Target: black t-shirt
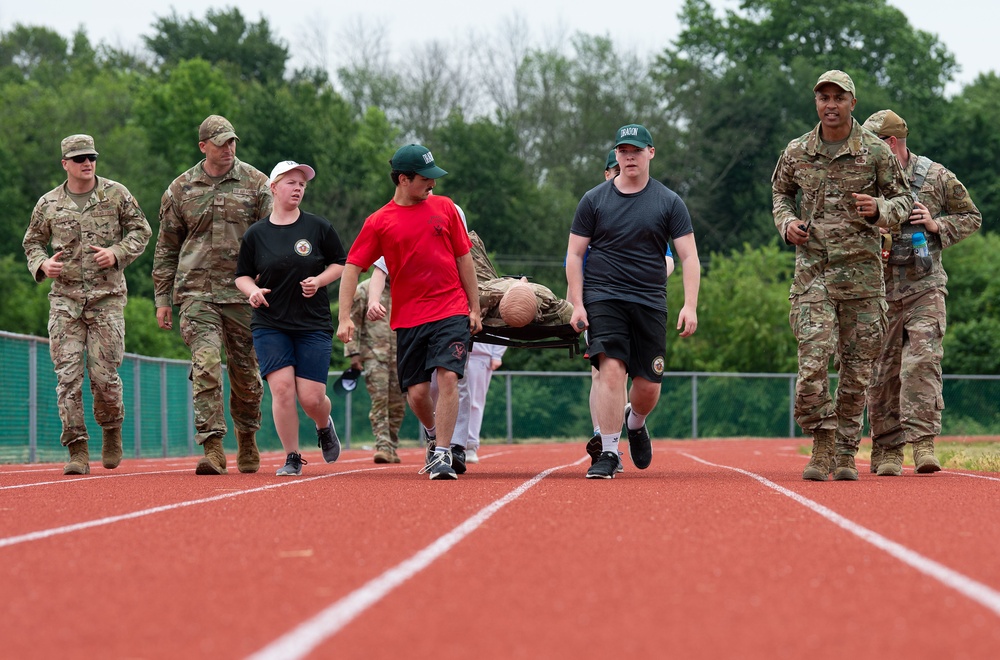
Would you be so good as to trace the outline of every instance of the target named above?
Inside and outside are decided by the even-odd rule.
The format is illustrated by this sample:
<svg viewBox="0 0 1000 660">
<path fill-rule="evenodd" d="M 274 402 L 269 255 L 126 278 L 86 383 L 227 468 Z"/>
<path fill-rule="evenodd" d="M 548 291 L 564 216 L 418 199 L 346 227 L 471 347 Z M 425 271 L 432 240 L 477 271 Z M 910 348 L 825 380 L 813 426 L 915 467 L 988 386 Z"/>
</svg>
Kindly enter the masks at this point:
<svg viewBox="0 0 1000 660">
<path fill-rule="evenodd" d="M 320 288 L 315 295 L 309 298 L 304 297 L 300 283 L 305 278 L 319 275 L 331 264 L 346 264 L 346 253 L 338 234 L 326 219 L 301 211 L 299 218 L 290 225 L 271 224 L 269 216 L 255 223 L 245 232 L 238 257 L 236 277 L 247 276 L 257 278 L 258 287 L 272 290 L 265 296 L 269 306 L 253 309 L 251 328 L 264 327 L 287 331 L 333 331 L 332 318 L 327 287 Z"/>
<path fill-rule="evenodd" d="M 613 184 L 613 180 L 607 181 L 588 191 L 579 202 L 570 233 L 591 238 L 585 264 L 583 293 L 584 305 L 608 299 L 629 301 L 666 311 L 666 272 L 664 258 L 669 240 L 693 233 L 692 222 L 686 206 L 677 194 L 652 177 L 639 193 L 622 194 Z"/>
</svg>

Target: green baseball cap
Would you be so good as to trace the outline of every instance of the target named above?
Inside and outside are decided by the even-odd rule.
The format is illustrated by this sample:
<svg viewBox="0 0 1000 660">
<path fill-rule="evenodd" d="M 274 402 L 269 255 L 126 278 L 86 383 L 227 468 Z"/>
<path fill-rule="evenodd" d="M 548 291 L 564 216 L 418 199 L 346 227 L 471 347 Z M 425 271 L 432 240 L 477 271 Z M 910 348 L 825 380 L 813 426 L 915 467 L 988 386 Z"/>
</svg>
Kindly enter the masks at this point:
<svg viewBox="0 0 1000 660">
<path fill-rule="evenodd" d="M 611 149 L 608 154 L 607 157 L 605 170 L 618 166 L 617 158 L 615 149 Z"/>
<path fill-rule="evenodd" d="M 831 70 L 822 74 L 814 87 L 814 92 L 816 92 L 820 86 L 826 83 L 831 83 L 856 96 L 854 83 L 850 76 L 845 72 L 838 70 Z"/>
<path fill-rule="evenodd" d="M 448 172 L 435 165 L 434 158 L 430 150 L 422 145 L 416 144 L 410 144 L 398 149 L 391 159 L 390 163 L 393 170 L 399 172 L 414 172 L 422 176 L 433 179 L 445 176 Z"/>
<path fill-rule="evenodd" d="M 644 126 L 637 124 L 630 124 L 617 129 L 615 147 L 623 144 L 627 144 L 642 148 L 654 146 L 650 133 Z"/>
</svg>

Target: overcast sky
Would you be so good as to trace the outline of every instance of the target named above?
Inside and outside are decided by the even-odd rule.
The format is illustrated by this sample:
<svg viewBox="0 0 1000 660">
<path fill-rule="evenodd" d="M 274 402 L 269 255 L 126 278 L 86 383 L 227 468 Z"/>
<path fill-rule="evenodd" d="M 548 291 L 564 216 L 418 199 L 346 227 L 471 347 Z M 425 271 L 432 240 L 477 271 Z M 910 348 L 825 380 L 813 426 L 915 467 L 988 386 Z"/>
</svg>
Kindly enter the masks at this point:
<svg viewBox="0 0 1000 660">
<path fill-rule="evenodd" d="M 77 0 L 2 0 L 0 7 L 0 30 L 7 31 L 17 23 L 47 26 L 68 37 L 82 24 L 92 42 L 103 41 L 133 50 L 141 47 L 140 35 L 151 35 L 151 25 L 157 16 L 167 16 L 174 8 L 182 16 L 203 18 L 207 9 L 237 6 L 252 23 L 264 15 L 275 32 L 289 43 L 294 66 L 304 62 L 304 43 L 315 29 L 327 35 L 333 50 L 336 38 L 360 21 L 366 25 L 385 24 L 394 54 L 405 52 L 412 44 L 435 39 L 451 44 L 464 42 L 467 35 L 494 35 L 498 26 L 518 15 L 527 21 L 538 44 L 560 33 L 582 32 L 610 36 L 618 45 L 641 52 L 661 51 L 680 31 L 676 16 L 681 0 L 633 0 L 621 3 L 603 0 L 504 0 L 496 3 L 465 0 L 437 0 L 431 4 L 409 0 L 365 0 L 350 3 L 338 0 L 298 0 L 290 4 L 261 0 L 170 0 L 154 3 L 132 0 L 99 0 L 90 3 Z M 955 56 L 962 69 L 958 76 L 959 83 L 970 83 L 980 72 L 1000 71 L 1000 50 L 997 46 L 996 27 L 1000 18 L 1000 2 L 992 0 L 891 0 L 890 4 L 900 8 L 914 27 L 936 34 Z M 715 7 L 736 8 L 739 3 L 735 0 L 714 0 Z M 330 63 L 337 64 L 335 49 Z"/>
</svg>

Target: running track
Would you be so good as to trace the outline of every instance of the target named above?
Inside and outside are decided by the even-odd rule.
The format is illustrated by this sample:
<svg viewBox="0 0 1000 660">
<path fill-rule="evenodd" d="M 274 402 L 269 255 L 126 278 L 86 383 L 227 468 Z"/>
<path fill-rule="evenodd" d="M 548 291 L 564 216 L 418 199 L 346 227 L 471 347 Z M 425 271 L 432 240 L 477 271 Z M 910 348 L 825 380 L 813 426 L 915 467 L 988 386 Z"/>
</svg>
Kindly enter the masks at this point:
<svg viewBox="0 0 1000 660">
<path fill-rule="evenodd" d="M 93 462 L 89 477 L 62 477 L 60 465 L 0 465 L 0 656 L 7 658 L 472 658 L 483 660 L 526 658 L 996 658 L 1000 651 L 1000 475 L 955 472 L 876 479 L 863 463 L 860 482 L 803 483 L 800 440 L 655 441 L 653 465 L 641 473 L 625 458 L 626 471 L 612 481 L 586 480 L 582 444 L 485 446 L 479 463 L 457 482 L 431 482 L 417 471 L 423 452 L 404 449 L 400 466 L 374 466 L 367 451 L 351 450 L 330 466 L 311 451 L 302 478 L 273 477 L 284 457 L 267 453 L 256 475 L 231 474 L 217 478 L 193 475 L 194 459 L 128 460 L 112 472 Z"/>
</svg>

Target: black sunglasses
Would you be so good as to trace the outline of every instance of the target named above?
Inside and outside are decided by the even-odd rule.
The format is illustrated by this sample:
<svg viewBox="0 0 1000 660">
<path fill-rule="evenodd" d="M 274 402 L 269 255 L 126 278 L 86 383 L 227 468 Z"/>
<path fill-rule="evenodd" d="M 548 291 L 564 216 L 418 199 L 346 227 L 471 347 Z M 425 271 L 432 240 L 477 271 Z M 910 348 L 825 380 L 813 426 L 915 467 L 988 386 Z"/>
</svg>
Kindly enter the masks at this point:
<svg viewBox="0 0 1000 660">
<path fill-rule="evenodd" d="M 84 155 L 80 155 L 74 156 L 68 159 L 76 163 L 80 164 L 86 161 L 94 162 L 98 159 L 96 154 L 86 154 Z"/>
</svg>

